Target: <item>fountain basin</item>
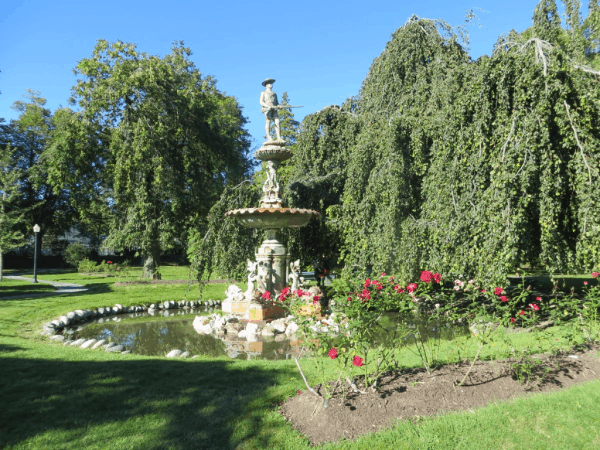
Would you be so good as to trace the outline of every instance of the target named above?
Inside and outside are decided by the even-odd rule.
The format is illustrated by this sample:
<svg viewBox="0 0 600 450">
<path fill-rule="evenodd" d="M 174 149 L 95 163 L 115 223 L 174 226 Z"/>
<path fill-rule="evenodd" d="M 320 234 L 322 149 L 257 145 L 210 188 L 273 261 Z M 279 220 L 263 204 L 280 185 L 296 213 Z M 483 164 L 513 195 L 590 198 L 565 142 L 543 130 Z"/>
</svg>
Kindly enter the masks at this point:
<svg viewBox="0 0 600 450">
<path fill-rule="evenodd" d="M 291 208 L 242 208 L 229 211 L 225 213 L 226 216 L 233 217 L 244 227 L 253 228 L 269 229 L 296 228 L 302 227 L 308 223 L 311 218 L 322 216 L 316 211 L 307 209 Z"/>
</svg>

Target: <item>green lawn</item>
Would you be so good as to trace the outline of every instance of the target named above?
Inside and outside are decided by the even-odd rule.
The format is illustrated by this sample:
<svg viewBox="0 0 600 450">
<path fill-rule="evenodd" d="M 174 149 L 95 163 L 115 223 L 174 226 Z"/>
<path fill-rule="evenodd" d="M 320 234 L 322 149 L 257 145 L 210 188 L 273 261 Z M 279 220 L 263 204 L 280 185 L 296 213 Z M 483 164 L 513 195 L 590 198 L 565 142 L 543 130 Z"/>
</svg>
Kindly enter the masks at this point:
<svg viewBox="0 0 600 450">
<path fill-rule="evenodd" d="M 0 284 L 0 302 L 2 298 L 14 296 L 44 293 L 53 292 L 57 289 L 50 285 L 41 283 L 35 284 L 31 282 L 26 282 L 18 280 L 14 280 L 5 278 Z"/>
<path fill-rule="evenodd" d="M 197 286 L 158 284 L 114 286 L 116 279 L 81 276 L 75 273 L 42 274 L 39 278 L 87 285 L 89 292 L 0 301 L 0 448 L 87 449 L 129 449 L 310 448 L 307 439 L 300 436 L 277 412 L 278 404 L 304 387 L 293 361 L 243 361 L 203 357 L 193 360 L 168 360 L 164 358 L 117 354 L 66 347 L 38 335 L 41 324 L 70 310 L 120 304 L 125 306 L 166 300 L 197 299 Z M 492 405 L 478 410 L 423 419 L 416 423 L 402 422 L 387 430 L 365 436 L 354 442 L 339 442 L 323 446 L 329 448 L 493 449 L 497 448 L 584 449 L 600 448 L 600 380 L 566 390 Z M 507 335 L 516 348 L 568 347 L 568 328 L 551 328 L 542 340 L 539 334 Z M 458 340 L 443 345 L 443 355 L 446 361 L 458 360 L 457 349 L 467 355 L 475 352 L 470 342 Z M 204 298 L 223 299 L 226 284 L 207 285 Z M 405 367 L 419 366 L 420 360 L 413 354 L 402 349 Z M 482 357 L 495 358 L 502 354 L 501 346 L 488 346 Z M 309 364 L 304 364 L 308 379 L 317 380 Z M 186 268 L 177 267 L 173 276 L 185 273 Z"/>
</svg>

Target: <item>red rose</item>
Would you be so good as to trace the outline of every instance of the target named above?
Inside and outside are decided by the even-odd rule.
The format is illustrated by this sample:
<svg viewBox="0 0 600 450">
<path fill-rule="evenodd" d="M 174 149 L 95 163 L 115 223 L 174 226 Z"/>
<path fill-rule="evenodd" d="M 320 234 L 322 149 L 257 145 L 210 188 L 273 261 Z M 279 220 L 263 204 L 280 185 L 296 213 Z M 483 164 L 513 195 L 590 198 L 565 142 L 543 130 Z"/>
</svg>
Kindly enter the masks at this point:
<svg viewBox="0 0 600 450">
<path fill-rule="evenodd" d="M 317 305 L 315 304 L 319 303 L 320 296 L 317 295 L 313 297 L 313 305 Z"/>
<path fill-rule="evenodd" d="M 536 304 L 532 304 L 534 303 L 528 305 L 535 311 L 538 311 L 540 309 L 538 305 Z"/>
<path fill-rule="evenodd" d="M 426 283 L 430 283 L 431 282 L 433 278 L 433 274 L 429 271 L 422 271 L 420 276 L 420 280 Z"/>
<path fill-rule="evenodd" d="M 352 363 L 354 366 L 361 367 L 363 364 L 363 360 L 362 358 L 358 356 L 354 356 L 353 361 L 352 359 Z"/>
<path fill-rule="evenodd" d="M 542 298 L 538 296 L 537 298 L 536 296 L 536 301 L 542 301 Z"/>
<path fill-rule="evenodd" d="M 380 276 L 381 277 L 383 277 L 387 274 L 384 272 L 382 272 Z"/>
<path fill-rule="evenodd" d="M 596 277 L 600 276 L 600 272 L 593 272 L 592 275 L 593 278 L 598 278 Z"/>
<path fill-rule="evenodd" d="M 112 261 L 108 261 L 107 264 L 112 264 Z"/>
<path fill-rule="evenodd" d="M 503 288 L 499 287 L 496 287 L 494 291 L 494 294 L 497 295 L 501 295 L 503 291 Z"/>
<path fill-rule="evenodd" d="M 379 292 L 380 291 L 383 289 L 383 285 L 380 284 L 376 286 L 376 288 Z"/>
<path fill-rule="evenodd" d="M 338 357 L 338 353 L 336 348 L 332 348 L 328 353 L 329 357 L 333 360 L 337 358 Z"/>
<path fill-rule="evenodd" d="M 508 302 L 509 299 L 505 296 L 500 296 L 500 300 L 503 302 Z"/>
<path fill-rule="evenodd" d="M 434 280 L 438 285 L 441 281 L 441 277 L 442 278 L 440 274 L 438 273 L 434 273 L 433 276 Z"/>
<path fill-rule="evenodd" d="M 418 286 L 416 283 L 411 283 L 407 285 L 406 290 L 410 293 L 411 293 L 417 290 Z"/>
<path fill-rule="evenodd" d="M 519 313 L 519 315 L 524 315 L 525 313 L 522 309 Z"/>
<path fill-rule="evenodd" d="M 262 295 L 261 297 L 266 300 L 270 300 L 271 299 L 271 295 L 269 291 L 265 291 Z"/>
<path fill-rule="evenodd" d="M 511 318 L 511 323 L 515 323 L 515 318 Z"/>
<path fill-rule="evenodd" d="M 584 281 L 584 284 L 583 282 L 584 286 L 589 284 L 588 283 L 587 281 Z"/>
<path fill-rule="evenodd" d="M 371 280 L 370 279 L 366 279 L 364 285 L 365 288 L 368 288 L 370 286 L 371 282 Z"/>
<path fill-rule="evenodd" d="M 484 289 L 482 289 L 481 292 L 484 293 L 487 291 Z"/>
<path fill-rule="evenodd" d="M 352 299 L 353 298 L 349 297 L 348 296 L 347 301 L 352 301 Z"/>
</svg>

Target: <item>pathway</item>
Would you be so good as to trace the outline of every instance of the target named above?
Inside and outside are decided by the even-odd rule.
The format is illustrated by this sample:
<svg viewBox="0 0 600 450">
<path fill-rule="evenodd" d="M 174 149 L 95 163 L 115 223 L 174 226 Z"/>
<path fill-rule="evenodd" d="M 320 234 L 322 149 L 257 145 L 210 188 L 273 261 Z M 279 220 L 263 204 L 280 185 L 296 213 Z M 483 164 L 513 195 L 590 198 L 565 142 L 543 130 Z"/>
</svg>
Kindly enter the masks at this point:
<svg viewBox="0 0 600 450">
<path fill-rule="evenodd" d="M 69 294 L 74 293 L 87 291 L 88 289 L 81 285 L 70 283 L 51 281 L 46 280 L 44 281 L 38 279 L 39 283 L 49 284 L 57 288 L 57 290 L 53 292 L 36 293 L 20 295 L 5 297 L 0 297 L 3 300 L 37 297 L 43 297 L 51 295 Z M 21 280 L 26 281 L 33 282 L 33 278 L 31 278 L 20 276 L 6 276 L 5 274 L 4 278 L 8 279 Z"/>
</svg>

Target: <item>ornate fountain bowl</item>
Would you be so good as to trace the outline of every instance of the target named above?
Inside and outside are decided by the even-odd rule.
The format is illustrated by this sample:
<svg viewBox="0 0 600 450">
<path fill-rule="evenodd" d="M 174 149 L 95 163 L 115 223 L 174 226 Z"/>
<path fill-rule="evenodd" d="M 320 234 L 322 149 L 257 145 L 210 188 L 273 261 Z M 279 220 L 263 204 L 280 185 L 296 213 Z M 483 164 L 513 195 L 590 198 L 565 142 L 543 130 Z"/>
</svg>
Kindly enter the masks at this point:
<svg viewBox="0 0 600 450">
<path fill-rule="evenodd" d="M 226 212 L 224 216 L 233 217 L 243 226 L 250 228 L 274 229 L 289 228 L 297 228 L 305 226 L 313 217 L 321 217 L 320 213 L 314 210 L 294 208 L 241 208 Z"/>
<path fill-rule="evenodd" d="M 292 156 L 292 152 L 284 146 L 276 145 L 264 145 L 254 153 L 254 157 L 259 160 L 263 161 L 267 161 L 269 160 L 281 162 L 290 159 Z"/>
</svg>

